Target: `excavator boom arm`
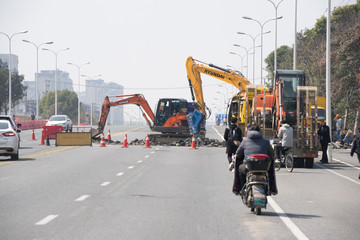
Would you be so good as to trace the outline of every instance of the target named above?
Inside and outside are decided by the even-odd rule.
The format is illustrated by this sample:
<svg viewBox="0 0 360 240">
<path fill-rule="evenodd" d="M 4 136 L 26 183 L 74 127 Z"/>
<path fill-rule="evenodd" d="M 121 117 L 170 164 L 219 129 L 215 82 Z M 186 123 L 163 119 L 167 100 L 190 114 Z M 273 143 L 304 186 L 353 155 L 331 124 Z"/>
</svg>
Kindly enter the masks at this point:
<svg viewBox="0 0 360 240">
<path fill-rule="evenodd" d="M 143 114 L 143 115 L 151 130 L 153 126 L 151 123 L 148 118 L 149 117 L 154 124 L 155 120 L 155 116 L 146 100 L 143 95 L 139 94 L 132 94 L 130 95 L 117 95 L 114 97 L 123 97 L 125 98 L 115 101 L 110 101 L 108 96 L 106 96 L 101 110 L 100 119 L 99 119 L 97 132 L 95 136 L 103 132 L 107 119 L 111 107 L 122 105 L 133 104 L 138 105 Z M 94 133 L 93 136 L 94 138 Z"/>
</svg>

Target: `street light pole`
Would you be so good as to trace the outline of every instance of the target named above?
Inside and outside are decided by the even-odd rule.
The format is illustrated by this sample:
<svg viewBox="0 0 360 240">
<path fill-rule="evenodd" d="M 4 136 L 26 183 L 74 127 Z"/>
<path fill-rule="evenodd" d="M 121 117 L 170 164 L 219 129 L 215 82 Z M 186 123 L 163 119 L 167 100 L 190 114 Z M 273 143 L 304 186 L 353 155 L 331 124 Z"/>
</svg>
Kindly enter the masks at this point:
<svg viewBox="0 0 360 240">
<path fill-rule="evenodd" d="M 78 65 L 73 63 L 69 63 L 67 64 L 72 65 L 76 67 L 77 67 L 78 71 L 78 126 L 80 126 L 80 68 L 85 65 L 90 64 L 90 62 L 88 62 L 81 65 Z"/>
<path fill-rule="evenodd" d="M 4 35 L 8 38 L 9 42 L 9 59 L 8 63 L 9 75 L 9 116 L 12 116 L 12 94 L 11 73 L 12 75 L 11 66 L 11 41 L 12 39 L 15 35 L 27 33 L 29 31 L 21 31 L 23 32 L 18 32 L 13 34 L 10 36 L 7 34 L 3 32 L 0 32 L 0 34 L 2 34 Z"/>
<path fill-rule="evenodd" d="M 266 21 L 262 24 L 258 20 L 248 17 L 243 17 L 244 19 L 253 21 L 257 22 L 260 26 L 261 30 L 261 68 L 260 66 L 261 72 L 260 70 L 261 74 L 261 86 L 263 83 L 262 84 L 263 78 L 263 34 L 264 36 L 263 29 L 264 25 L 268 22 L 272 21 L 283 18 L 281 17 L 276 18 L 278 19 L 270 19 Z"/>
<path fill-rule="evenodd" d="M 35 85 L 35 89 L 36 107 L 36 119 L 40 118 L 39 117 L 39 110 L 38 93 L 38 79 L 39 69 L 38 67 L 39 63 L 38 58 L 39 60 L 39 54 L 38 54 L 40 46 L 47 44 L 53 44 L 53 42 L 48 42 L 42 43 L 38 45 L 37 45 L 33 42 L 26 40 L 24 40 L 22 41 L 34 45 L 36 49 L 36 70 Z"/>
<path fill-rule="evenodd" d="M 244 49 L 246 51 L 247 57 L 247 64 L 246 62 L 247 66 L 246 69 L 247 67 L 246 78 L 248 78 L 248 67 L 249 63 L 248 60 L 249 50 L 251 49 L 248 49 L 242 46 L 237 44 L 233 44 L 233 46 L 239 47 Z"/>
<path fill-rule="evenodd" d="M 269 1 L 274 6 L 275 10 L 275 41 L 274 59 L 274 74 L 273 85 L 273 89 L 275 89 L 275 75 L 277 68 L 277 13 L 278 7 L 283 0 L 280 1 L 277 5 L 273 2 L 270 0 L 266 0 Z"/>
<path fill-rule="evenodd" d="M 92 119 L 93 117 L 93 106 L 92 95 L 92 91 L 90 91 L 90 105 L 91 103 L 90 112 L 90 124 L 92 127 L 93 123 Z M 99 74 L 98 75 L 91 77 L 90 77 L 86 75 L 82 75 L 80 76 L 86 77 L 92 80 L 95 78 L 102 76 L 103 75 Z"/>
<path fill-rule="evenodd" d="M 57 59 L 58 53 L 62 52 L 60 51 L 65 51 L 71 49 L 69 48 L 61 49 L 56 52 L 50 49 L 45 48 L 41 49 L 44 50 L 52 52 L 55 56 L 55 78 L 54 82 L 55 81 L 54 85 L 55 95 L 55 115 L 57 115 L 57 86 Z"/>
<path fill-rule="evenodd" d="M 296 43 L 297 37 L 297 0 L 295 0 L 295 30 L 294 41 L 293 58 L 293 70 L 296 70 L 296 66 L 297 54 L 297 47 Z"/>
<path fill-rule="evenodd" d="M 241 73 L 243 73 L 243 56 L 242 56 L 238 54 L 233 52 L 229 52 L 229 54 L 231 54 L 239 56 L 241 59 Z"/>
<path fill-rule="evenodd" d="M 254 37 L 251 35 L 246 33 L 240 32 L 238 32 L 238 34 L 250 36 L 253 41 L 253 86 L 255 83 L 255 43 L 256 37 Z"/>
</svg>

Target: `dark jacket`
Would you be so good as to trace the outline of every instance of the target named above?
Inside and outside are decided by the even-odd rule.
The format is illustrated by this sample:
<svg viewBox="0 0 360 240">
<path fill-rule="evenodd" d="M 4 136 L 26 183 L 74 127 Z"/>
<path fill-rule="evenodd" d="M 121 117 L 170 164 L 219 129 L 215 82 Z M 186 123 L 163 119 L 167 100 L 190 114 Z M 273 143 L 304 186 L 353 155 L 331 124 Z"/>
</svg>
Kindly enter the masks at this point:
<svg viewBox="0 0 360 240">
<path fill-rule="evenodd" d="M 326 125 L 322 126 L 321 125 L 318 131 L 318 136 L 320 136 L 320 142 L 323 143 L 328 144 L 330 141 L 330 131 L 328 126 Z"/>
<path fill-rule="evenodd" d="M 244 138 L 236 152 L 236 158 L 235 169 L 239 169 L 239 167 L 243 162 L 244 158 L 250 155 L 255 154 L 266 154 L 270 157 L 271 161 L 271 165 L 269 171 L 268 170 L 269 176 L 270 188 L 273 193 L 277 194 L 277 190 L 276 183 L 274 167 L 274 151 L 270 144 L 269 140 L 263 138 L 261 133 L 257 131 L 248 131 L 246 139 Z M 240 176 L 239 171 L 234 171 L 234 179 L 233 192 L 237 192 L 241 190 L 244 184 L 244 176 L 242 177 Z"/>
<path fill-rule="evenodd" d="M 360 134 L 358 132 L 354 137 L 351 150 L 350 154 L 352 157 L 354 153 L 356 153 L 360 155 L 360 153 L 357 153 L 357 142 L 360 138 Z"/>
<path fill-rule="evenodd" d="M 227 143 L 226 146 L 226 153 L 235 153 L 238 147 L 239 146 L 235 145 L 233 141 L 242 141 L 242 132 L 240 128 L 233 124 L 232 124 L 228 127 L 230 128 L 226 128 L 224 134 L 224 138 Z M 232 131 L 232 136 L 234 136 L 230 139 L 229 135 L 230 131 Z"/>
</svg>

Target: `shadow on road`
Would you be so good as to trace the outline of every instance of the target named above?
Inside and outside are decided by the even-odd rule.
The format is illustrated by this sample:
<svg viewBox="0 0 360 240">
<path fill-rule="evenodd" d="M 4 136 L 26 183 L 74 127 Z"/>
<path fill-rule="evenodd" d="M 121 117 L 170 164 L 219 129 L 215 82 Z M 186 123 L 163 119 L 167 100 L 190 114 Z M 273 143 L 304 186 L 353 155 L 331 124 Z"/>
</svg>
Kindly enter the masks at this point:
<svg viewBox="0 0 360 240">
<path fill-rule="evenodd" d="M 274 217 L 279 217 L 277 216 L 284 217 L 292 218 L 305 219 L 319 218 L 322 216 L 314 215 L 301 214 L 289 213 L 279 213 L 279 214 L 275 212 L 269 212 L 263 211 L 261 215 L 265 216 Z"/>
</svg>

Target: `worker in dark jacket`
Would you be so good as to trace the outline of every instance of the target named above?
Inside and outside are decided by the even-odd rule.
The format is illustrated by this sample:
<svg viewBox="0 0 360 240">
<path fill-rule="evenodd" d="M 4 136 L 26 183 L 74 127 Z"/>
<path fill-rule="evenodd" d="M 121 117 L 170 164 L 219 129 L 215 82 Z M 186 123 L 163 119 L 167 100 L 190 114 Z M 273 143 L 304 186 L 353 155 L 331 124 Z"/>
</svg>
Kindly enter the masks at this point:
<svg viewBox="0 0 360 240">
<path fill-rule="evenodd" d="M 319 161 L 322 163 L 328 163 L 328 158 L 327 153 L 328 145 L 330 142 L 330 131 L 329 127 L 325 124 L 324 120 L 321 120 L 319 129 L 318 130 L 318 135 L 320 138 L 320 142 L 322 150 L 322 159 Z"/>
<path fill-rule="evenodd" d="M 360 126 L 357 130 L 359 131 L 355 134 L 352 144 L 351 152 L 350 153 L 350 154 L 352 158 L 355 152 L 356 154 L 359 162 L 360 164 L 360 145 L 359 147 L 360 141 L 359 142 L 360 138 Z M 360 178 L 360 173 L 359 175 L 359 180 Z"/>
<path fill-rule="evenodd" d="M 236 151 L 242 140 L 242 132 L 240 128 L 236 125 L 237 121 L 237 117 L 232 117 L 230 120 L 230 124 L 229 128 L 226 128 L 224 134 L 224 138 L 226 142 L 226 151 L 227 157 L 229 164 L 229 171 L 232 171 L 234 167 L 234 164 L 232 160 L 232 155 L 235 155 Z"/>
<path fill-rule="evenodd" d="M 248 137 L 244 138 L 236 152 L 236 158 L 234 175 L 233 194 L 239 194 L 243 187 L 246 182 L 246 174 L 247 170 L 244 164 L 243 165 L 243 160 L 247 157 L 253 154 L 265 154 L 269 156 L 271 160 L 271 164 L 269 170 L 268 169 L 270 188 L 271 194 L 276 195 L 278 192 L 276 184 L 274 165 L 274 153 L 273 149 L 270 144 L 269 140 L 265 139 L 260 132 L 260 129 L 258 125 L 253 125 L 248 128 L 247 136 Z"/>
</svg>

